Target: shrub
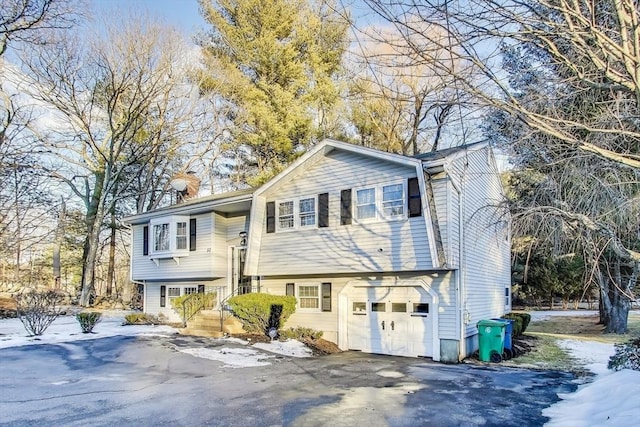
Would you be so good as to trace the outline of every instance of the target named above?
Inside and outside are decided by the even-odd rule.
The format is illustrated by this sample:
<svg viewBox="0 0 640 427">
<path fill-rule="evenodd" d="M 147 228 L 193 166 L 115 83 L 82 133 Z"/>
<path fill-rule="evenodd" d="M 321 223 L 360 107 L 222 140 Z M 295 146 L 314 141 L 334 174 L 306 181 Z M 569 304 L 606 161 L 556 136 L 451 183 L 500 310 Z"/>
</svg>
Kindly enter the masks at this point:
<svg viewBox="0 0 640 427">
<path fill-rule="evenodd" d="M 282 296 L 259 293 L 250 293 L 230 298 L 228 302 L 235 316 L 241 320 L 243 324 L 243 328 L 248 332 L 254 332 L 267 334 L 271 327 L 278 329 L 284 324 L 291 314 L 295 312 L 296 300 L 294 296 Z"/>
<path fill-rule="evenodd" d="M 75 315 L 80 325 L 81 329 L 83 333 L 91 333 L 96 324 L 98 323 L 101 317 L 101 312 L 82 312 Z"/>
<path fill-rule="evenodd" d="M 155 325 L 161 323 L 159 319 L 151 314 L 141 313 L 134 313 L 125 316 L 125 320 L 122 325 Z"/>
<path fill-rule="evenodd" d="M 503 318 L 513 320 L 513 327 L 512 336 L 515 337 L 521 336 L 526 330 L 526 329 L 529 324 L 531 318 L 530 314 L 526 313 L 510 313 L 503 316 Z"/>
<path fill-rule="evenodd" d="M 186 326 L 186 322 L 190 319 L 203 308 L 211 308 L 216 300 L 216 293 L 197 293 L 195 294 L 188 294 L 175 298 L 171 299 L 171 303 L 172 307 L 181 318 L 184 326 Z"/>
<path fill-rule="evenodd" d="M 285 330 L 281 331 L 280 335 L 285 338 L 291 339 L 295 339 L 301 341 L 311 340 L 313 341 L 317 340 L 321 338 L 324 332 L 309 328 L 301 327 L 296 328 L 289 328 Z"/>
<path fill-rule="evenodd" d="M 54 290 L 48 290 L 44 291 L 30 291 L 19 294 L 14 297 L 16 304 L 17 314 L 26 330 L 30 335 L 37 336 L 42 335 L 44 332 L 57 317 L 62 314 L 63 309 L 60 305 L 64 298 L 63 294 Z"/>
<path fill-rule="evenodd" d="M 610 358 L 608 364 L 608 368 L 613 370 L 630 369 L 640 371 L 640 337 L 637 337 L 626 343 L 617 344 L 613 345 L 615 349 L 614 354 Z"/>
</svg>

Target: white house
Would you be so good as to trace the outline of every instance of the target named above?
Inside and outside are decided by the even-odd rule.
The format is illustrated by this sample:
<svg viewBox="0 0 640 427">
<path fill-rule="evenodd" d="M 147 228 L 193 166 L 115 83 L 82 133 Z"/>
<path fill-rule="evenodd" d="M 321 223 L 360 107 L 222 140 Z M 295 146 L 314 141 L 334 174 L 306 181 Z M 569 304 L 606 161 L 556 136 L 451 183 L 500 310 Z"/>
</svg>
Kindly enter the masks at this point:
<svg viewBox="0 0 640 427">
<path fill-rule="evenodd" d="M 255 191 L 205 197 L 126 219 L 133 226 L 131 279 L 145 285 L 144 311 L 172 315 L 168 298 L 214 287 L 221 296 L 250 290 L 296 296 L 298 307 L 285 326 L 305 326 L 324 331 L 323 337 L 337 343 L 340 348 L 407 356 L 423 356 L 446 362 L 457 362 L 477 349 L 476 321 L 500 316 L 510 311 L 510 248 L 508 215 L 498 208 L 503 196 L 495 160 L 488 144 L 481 143 L 410 157 L 393 154 L 326 139 L 265 185 Z"/>
</svg>

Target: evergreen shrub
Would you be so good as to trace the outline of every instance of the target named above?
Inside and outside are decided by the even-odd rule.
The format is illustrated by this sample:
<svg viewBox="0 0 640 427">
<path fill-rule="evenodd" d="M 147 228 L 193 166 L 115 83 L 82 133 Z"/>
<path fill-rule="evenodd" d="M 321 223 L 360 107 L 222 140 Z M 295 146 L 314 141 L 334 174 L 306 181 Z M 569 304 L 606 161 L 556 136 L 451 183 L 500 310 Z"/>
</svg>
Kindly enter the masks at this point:
<svg viewBox="0 0 640 427">
<path fill-rule="evenodd" d="M 627 342 L 614 345 L 614 355 L 611 356 L 608 363 L 608 368 L 616 371 L 624 369 L 630 369 L 640 371 L 640 337 L 637 337 Z"/>
<path fill-rule="evenodd" d="M 262 293 L 250 293 L 242 295 L 234 296 L 227 301 L 236 317 L 243 323 L 243 327 L 247 332 L 267 334 L 270 328 L 274 328 L 278 330 L 295 311 L 296 299 L 294 296 L 287 296 L 273 295 Z"/>
<path fill-rule="evenodd" d="M 82 312 L 75 315 L 80 325 L 81 329 L 83 333 L 91 333 L 96 324 L 100 321 L 101 316 L 101 312 Z"/>
<path fill-rule="evenodd" d="M 150 314 L 142 313 L 134 313 L 126 315 L 124 320 L 123 325 L 156 325 L 161 323 L 159 319 L 155 316 Z"/>
<path fill-rule="evenodd" d="M 303 342 L 309 340 L 314 341 L 321 338 L 324 333 L 321 331 L 315 330 L 311 328 L 299 327 L 294 328 L 289 328 L 284 330 L 280 332 L 280 336 L 289 339 L 295 339 Z"/>
</svg>

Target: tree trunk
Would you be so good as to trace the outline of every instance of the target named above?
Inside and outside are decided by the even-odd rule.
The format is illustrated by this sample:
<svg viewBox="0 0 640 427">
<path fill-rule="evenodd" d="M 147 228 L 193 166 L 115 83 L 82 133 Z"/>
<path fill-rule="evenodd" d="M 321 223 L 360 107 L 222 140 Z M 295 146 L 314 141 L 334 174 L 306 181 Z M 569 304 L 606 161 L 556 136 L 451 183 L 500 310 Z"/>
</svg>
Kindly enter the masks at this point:
<svg viewBox="0 0 640 427">
<path fill-rule="evenodd" d="M 110 231 L 109 255 L 107 276 L 106 291 L 106 296 L 111 297 L 113 289 L 115 262 L 116 236 L 116 227 L 115 214 L 112 210 L 111 214 Z"/>
<path fill-rule="evenodd" d="M 82 289 L 79 301 L 79 305 L 85 307 L 89 306 L 92 301 L 92 297 L 95 297 L 95 272 L 98 248 L 99 246 L 99 238 L 100 230 L 99 223 L 92 225 L 88 231 L 85 241 L 83 257 L 84 261 L 82 275 Z"/>
<path fill-rule="evenodd" d="M 631 301 L 627 292 L 630 292 L 630 286 L 634 285 L 638 274 L 638 268 L 636 264 L 631 268 L 622 266 L 619 259 L 609 260 L 608 265 L 600 267 L 610 269 L 604 274 L 601 270 L 598 274 L 599 283 L 601 288 L 601 318 L 604 322 L 605 328 L 604 333 L 623 334 L 628 331 L 628 315 L 631 305 Z M 608 260 L 605 257 L 604 263 Z"/>
</svg>

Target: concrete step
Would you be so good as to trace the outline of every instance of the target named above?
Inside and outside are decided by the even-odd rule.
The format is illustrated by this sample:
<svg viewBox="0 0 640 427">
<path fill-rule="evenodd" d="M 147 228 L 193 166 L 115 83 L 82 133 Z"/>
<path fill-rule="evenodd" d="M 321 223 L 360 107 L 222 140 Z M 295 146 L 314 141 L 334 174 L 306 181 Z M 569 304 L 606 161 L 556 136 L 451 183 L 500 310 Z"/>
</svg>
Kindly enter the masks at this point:
<svg viewBox="0 0 640 427">
<path fill-rule="evenodd" d="M 241 321 L 234 317 L 233 316 L 225 317 L 222 323 L 222 329 L 221 331 L 220 312 L 216 310 L 203 310 L 187 322 L 187 328 L 180 330 L 180 334 L 210 337 L 220 337 L 226 334 L 238 334 L 244 332 Z"/>
</svg>

